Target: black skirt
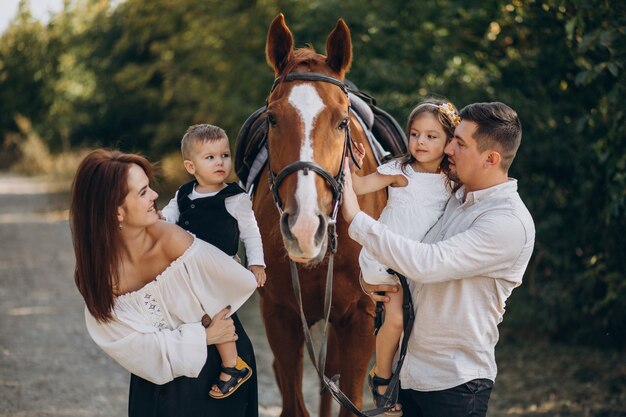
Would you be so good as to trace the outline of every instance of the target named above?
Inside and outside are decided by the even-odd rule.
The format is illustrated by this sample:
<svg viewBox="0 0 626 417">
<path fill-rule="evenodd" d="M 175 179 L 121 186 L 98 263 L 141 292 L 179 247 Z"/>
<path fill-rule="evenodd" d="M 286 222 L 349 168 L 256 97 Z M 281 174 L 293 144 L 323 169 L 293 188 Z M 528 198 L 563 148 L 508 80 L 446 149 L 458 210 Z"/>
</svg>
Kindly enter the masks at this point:
<svg viewBox="0 0 626 417">
<path fill-rule="evenodd" d="M 221 369 L 221 360 L 215 346 L 208 346 L 207 360 L 201 372 L 197 378 L 192 378 L 181 376 L 163 385 L 157 385 L 131 373 L 129 400 L 129 417 L 219 417 L 223 416 L 236 417 L 258 417 L 258 398 L 256 366 L 253 347 L 236 314 L 233 314 L 233 319 L 238 337 L 236 344 L 239 356 L 253 369 L 253 373 L 249 380 L 239 387 L 236 392 L 226 398 L 220 399 L 211 398 L 208 394 Z"/>
</svg>

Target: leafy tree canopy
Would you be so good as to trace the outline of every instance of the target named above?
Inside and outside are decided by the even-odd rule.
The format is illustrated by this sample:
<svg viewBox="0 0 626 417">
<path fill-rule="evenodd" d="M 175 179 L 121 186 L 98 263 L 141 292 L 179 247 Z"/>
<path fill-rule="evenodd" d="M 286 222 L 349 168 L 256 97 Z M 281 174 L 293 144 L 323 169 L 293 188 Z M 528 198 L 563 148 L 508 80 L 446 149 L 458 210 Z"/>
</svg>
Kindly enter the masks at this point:
<svg viewBox="0 0 626 417">
<path fill-rule="evenodd" d="M 554 338 L 621 346 L 626 342 L 626 259 L 622 237 L 626 235 L 626 122 L 622 102 L 625 96 L 626 8 L 623 2 L 603 0 L 487 0 L 482 2 L 442 0 L 423 2 L 391 0 L 385 2 L 316 0 L 303 1 L 127 0 L 114 7 L 108 0 L 73 0 L 45 26 L 33 19 L 25 3 L 0 41 L 0 133 L 8 150 L 19 132 L 15 116 L 27 117 L 51 150 L 62 151 L 81 146 L 110 146 L 141 151 L 154 159 L 177 150 L 180 138 L 188 125 L 202 122 L 222 125 L 233 139 L 248 114 L 263 105 L 274 75 L 265 62 L 264 49 L 268 25 L 278 12 L 283 12 L 299 46 L 311 44 L 323 54 L 326 37 L 339 16 L 346 20 L 352 32 L 354 61 L 348 77 L 402 123 L 415 104 L 429 95 L 449 97 L 459 108 L 476 101 L 503 101 L 519 111 L 525 137 L 510 174 L 519 179 L 520 191 L 537 223 L 537 243 L 524 285 L 514 293 L 504 325 L 517 330 L 547 334 Z"/>
</svg>

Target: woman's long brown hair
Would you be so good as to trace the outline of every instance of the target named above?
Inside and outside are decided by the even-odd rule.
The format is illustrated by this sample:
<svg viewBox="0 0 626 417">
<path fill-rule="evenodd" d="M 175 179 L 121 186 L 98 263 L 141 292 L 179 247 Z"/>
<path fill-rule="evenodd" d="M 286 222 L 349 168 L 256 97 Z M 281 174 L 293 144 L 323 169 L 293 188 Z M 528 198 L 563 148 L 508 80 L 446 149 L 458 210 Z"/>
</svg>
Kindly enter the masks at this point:
<svg viewBox="0 0 626 417">
<path fill-rule="evenodd" d="M 98 321 L 105 322 L 112 318 L 111 314 L 114 304 L 114 287 L 118 285 L 121 256 L 121 240 L 120 227 L 117 215 L 118 207 L 122 205 L 128 192 L 128 172 L 131 165 L 136 164 L 142 168 L 151 181 L 153 177 L 152 166 L 143 156 L 99 149 L 87 155 L 78 167 L 71 189 L 70 218 L 70 225 L 76 261 L 74 277 L 77 288 L 83 297 L 89 311 Z"/>
</svg>

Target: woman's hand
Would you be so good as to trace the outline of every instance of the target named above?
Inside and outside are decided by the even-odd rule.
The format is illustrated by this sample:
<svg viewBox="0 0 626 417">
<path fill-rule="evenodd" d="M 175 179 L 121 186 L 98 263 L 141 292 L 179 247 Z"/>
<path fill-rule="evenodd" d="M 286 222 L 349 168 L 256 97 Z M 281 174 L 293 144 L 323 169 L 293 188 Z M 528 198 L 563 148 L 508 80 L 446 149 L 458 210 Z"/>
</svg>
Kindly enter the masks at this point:
<svg viewBox="0 0 626 417">
<path fill-rule="evenodd" d="M 207 345 L 210 345 L 236 341 L 239 338 L 235 331 L 235 327 L 232 318 L 224 316 L 230 313 L 231 307 L 228 306 L 215 315 L 208 325 L 205 330 Z M 202 319 L 203 324 L 207 322 L 208 315 Z"/>
</svg>

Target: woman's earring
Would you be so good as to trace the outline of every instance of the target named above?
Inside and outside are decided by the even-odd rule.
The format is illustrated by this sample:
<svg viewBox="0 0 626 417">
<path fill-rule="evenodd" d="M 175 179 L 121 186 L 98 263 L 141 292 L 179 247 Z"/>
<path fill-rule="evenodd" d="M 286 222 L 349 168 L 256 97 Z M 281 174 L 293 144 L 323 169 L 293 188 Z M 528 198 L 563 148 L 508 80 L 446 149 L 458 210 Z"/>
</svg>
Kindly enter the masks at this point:
<svg viewBox="0 0 626 417">
<path fill-rule="evenodd" d="M 122 228 L 122 224 L 120 221 L 119 226 L 120 231 Z"/>
</svg>

